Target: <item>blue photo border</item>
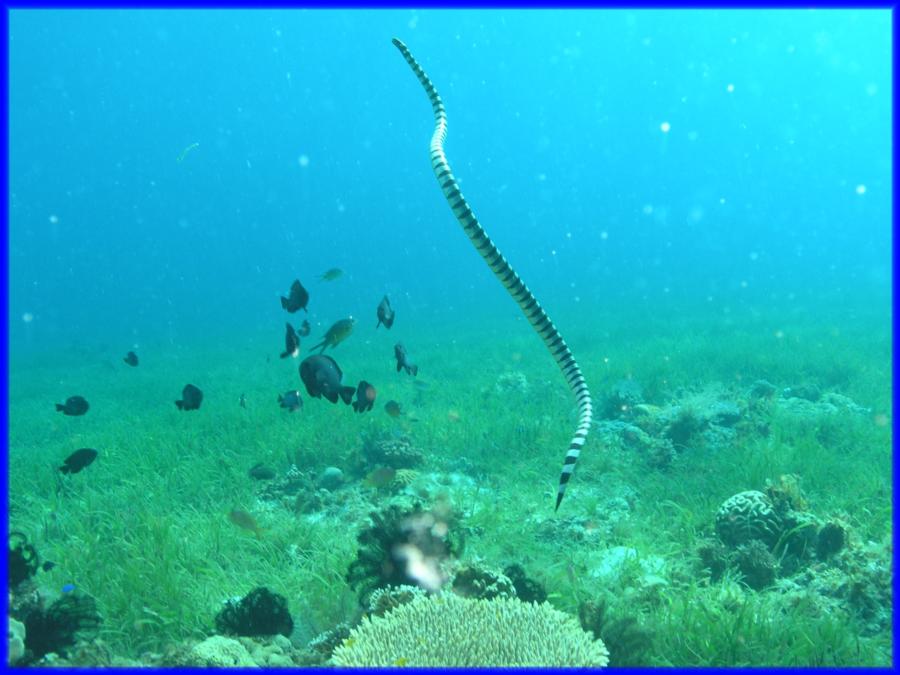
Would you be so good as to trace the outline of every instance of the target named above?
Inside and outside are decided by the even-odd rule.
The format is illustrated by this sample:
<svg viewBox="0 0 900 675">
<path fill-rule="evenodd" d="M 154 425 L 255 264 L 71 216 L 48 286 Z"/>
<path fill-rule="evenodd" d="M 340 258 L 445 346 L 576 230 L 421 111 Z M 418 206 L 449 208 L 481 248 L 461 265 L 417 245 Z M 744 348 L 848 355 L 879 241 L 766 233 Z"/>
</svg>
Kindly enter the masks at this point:
<svg viewBox="0 0 900 675">
<path fill-rule="evenodd" d="M 893 93 L 895 111 L 897 98 L 897 37 L 900 24 L 896 2 L 854 2 L 827 0 L 810 3 L 767 2 L 712 2 L 697 0 L 682 2 L 606 2 L 582 0 L 525 0 L 517 2 L 506 0 L 456 0 L 449 2 L 394 0 L 336 0 L 308 0 L 304 2 L 285 0 L 265 0 L 259 3 L 244 1 L 213 1 L 193 0 L 186 2 L 155 0 L 128 2 L 107 2 L 95 0 L 84 2 L 49 0 L 45 2 L 23 0 L 18 2 L 4 2 L 0 18 L 0 31 L 5 37 L 1 72 L 4 78 L 2 93 L 3 137 L 2 189 L 3 211 L 2 259 L 5 264 L 3 303 L 3 318 L 6 323 L 3 333 L 2 368 L 4 379 L 2 414 L 3 436 L 7 445 L 1 459 L 5 478 L 3 508 L 8 506 L 9 373 L 9 114 L 9 13 L 22 9 L 139 8 L 182 9 L 195 8 L 244 8 L 248 9 L 309 8 L 348 9 L 355 8 L 416 9 L 439 8 L 559 8 L 626 8 L 630 9 L 677 8 L 801 8 L 892 9 Z M 893 202 L 893 230 L 892 251 L 893 269 L 897 270 L 899 260 L 897 242 L 897 198 Z M 898 482 L 897 441 L 894 436 L 893 486 L 895 495 Z M 897 391 L 899 369 L 895 352 L 892 348 L 892 371 L 894 391 Z M 895 303 L 892 318 L 894 348 L 899 328 Z M 897 184 L 897 145 L 891 142 L 894 160 L 892 180 Z M 897 275 L 892 274 L 893 304 L 897 300 L 900 287 Z M 894 611 L 893 645 L 895 659 L 897 652 L 897 617 Z M 897 420 L 900 407 L 895 397 L 892 404 L 893 421 Z M 895 599 L 899 588 L 895 566 L 893 581 Z M 892 116 L 893 141 L 897 138 L 896 116 Z M 735 672 L 743 669 L 703 669 L 691 670 Z M 515 669 L 516 673 L 535 671 L 546 672 L 550 669 Z M 894 510 L 894 550 L 896 550 L 896 510 Z M 8 538 L 9 526 L 8 517 L 3 517 L 4 527 Z M 759 668 L 753 672 L 782 670 Z M 103 672 L 119 670 L 130 671 L 138 669 L 107 669 Z M 5 571 L 8 562 L 5 556 L 2 563 Z M 95 669 L 68 669 L 78 671 L 90 671 Z M 307 668 L 291 668 L 291 672 Z M 798 669 L 784 669 L 786 673 Z"/>
</svg>

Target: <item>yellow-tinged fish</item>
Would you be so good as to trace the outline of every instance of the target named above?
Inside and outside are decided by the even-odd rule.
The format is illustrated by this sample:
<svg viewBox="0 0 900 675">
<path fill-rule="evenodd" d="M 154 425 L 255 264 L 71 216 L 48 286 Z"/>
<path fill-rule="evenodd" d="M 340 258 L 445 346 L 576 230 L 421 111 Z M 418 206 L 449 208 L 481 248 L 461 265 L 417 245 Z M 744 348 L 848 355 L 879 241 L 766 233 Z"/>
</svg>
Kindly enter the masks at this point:
<svg viewBox="0 0 900 675">
<path fill-rule="evenodd" d="M 262 529 L 251 515 L 245 511 L 241 510 L 232 510 L 228 515 L 230 521 L 235 525 L 243 529 L 253 532 L 257 538 L 261 538 L 262 534 Z"/>
<path fill-rule="evenodd" d="M 335 322 L 327 331 L 322 341 L 311 348 L 310 351 L 320 348 L 320 354 L 329 346 L 333 348 L 339 344 L 349 336 L 352 332 L 355 320 L 351 317 Z"/>
</svg>

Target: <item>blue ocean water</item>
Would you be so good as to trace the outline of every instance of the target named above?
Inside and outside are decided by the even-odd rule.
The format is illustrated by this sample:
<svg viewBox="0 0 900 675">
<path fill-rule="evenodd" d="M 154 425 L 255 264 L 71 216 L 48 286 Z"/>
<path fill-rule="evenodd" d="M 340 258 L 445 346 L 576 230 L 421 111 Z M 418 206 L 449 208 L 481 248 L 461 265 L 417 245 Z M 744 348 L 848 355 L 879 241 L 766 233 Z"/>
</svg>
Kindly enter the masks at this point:
<svg viewBox="0 0 900 675">
<path fill-rule="evenodd" d="M 13 358 L 48 354 L 70 345 L 164 344 L 197 347 L 283 323 L 278 298 L 297 276 L 312 290 L 312 319 L 322 327 L 347 314 L 369 316 L 385 291 L 399 311 L 423 325 L 468 327 L 493 315 L 519 314 L 465 239 L 436 186 L 427 157 L 433 117 L 426 98 L 390 39 L 403 39 L 440 89 L 449 114 L 448 158 L 482 224 L 557 321 L 577 334 L 580 319 L 630 311 L 659 315 L 783 310 L 808 316 L 890 311 L 890 13 L 872 10 L 516 11 L 512 10 L 26 11 L 10 15 L 10 338 Z M 320 284 L 314 278 L 332 266 L 346 271 L 342 283 Z"/>
</svg>

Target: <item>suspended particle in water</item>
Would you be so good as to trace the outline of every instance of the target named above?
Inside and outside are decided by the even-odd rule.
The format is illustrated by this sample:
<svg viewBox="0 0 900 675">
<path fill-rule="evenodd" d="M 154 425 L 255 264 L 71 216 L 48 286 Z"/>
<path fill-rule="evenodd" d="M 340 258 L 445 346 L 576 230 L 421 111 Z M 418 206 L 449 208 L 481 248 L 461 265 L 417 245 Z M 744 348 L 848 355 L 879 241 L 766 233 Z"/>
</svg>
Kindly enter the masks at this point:
<svg viewBox="0 0 900 675">
<path fill-rule="evenodd" d="M 671 130 L 671 126 L 669 122 L 665 121 L 660 124 L 660 129 L 663 133 L 667 133 Z"/>
<path fill-rule="evenodd" d="M 726 87 L 726 91 L 729 93 L 733 93 L 735 89 L 735 88 L 733 83 L 729 83 Z"/>
<path fill-rule="evenodd" d="M 30 323 L 34 320 L 34 316 L 31 312 L 26 312 L 22 314 L 22 319 L 24 323 Z"/>
<path fill-rule="evenodd" d="M 866 186 L 864 184 L 860 184 L 856 186 L 855 190 L 856 194 L 861 196 L 865 194 L 867 190 Z"/>
<path fill-rule="evenodd" d="M 184 148 L 181 152 L 177 158 L 177 162 L 182 163 L 186 157 L 190 152 L 194 150 L 200 146 L 199 142 L 194 142 Z"/>
<path fill-rule="evenodd" d="M 309 158 L 306 154 L 301 154 L 298 158 L 298 163 L 300 167 L 307 167 L 309 164 Z"/>
</svg>

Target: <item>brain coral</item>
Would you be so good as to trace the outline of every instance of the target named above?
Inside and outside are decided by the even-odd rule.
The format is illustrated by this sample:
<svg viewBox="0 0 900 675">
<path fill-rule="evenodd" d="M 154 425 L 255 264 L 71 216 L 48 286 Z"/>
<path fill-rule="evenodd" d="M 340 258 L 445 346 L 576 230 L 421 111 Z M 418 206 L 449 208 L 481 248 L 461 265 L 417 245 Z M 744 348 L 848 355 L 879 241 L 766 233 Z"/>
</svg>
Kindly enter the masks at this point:
<svg viewBox="0 0 900 675">
<path fill-rule="evenodd" d="M 781 531 L 781 519 L 769 498 L 761 492 L 752 490 L 739 493 L 731 497 L 722 504 L 716 514 L 715 528 L 717 533 L 725 544 L 735 547 L 755 539 L 760 540 L 770 546 L 775 544 Z"/>
<path fill-rule="evenodd" d="M 582 629 L 575 618 L 554 609 L 547 603 L 539 604 L 524 603 L 516 599 L 474 600 L 449 594 L 421 596 L 397 607 L 382 617 L 367 617 L 333 653 L 332 664 L 339 666 L 418 666 L 422 667 L 511 666 L 603 666 L 608 665 L 608 652 L 604 644 Z"/>
</svg>

